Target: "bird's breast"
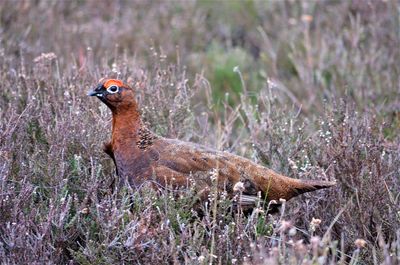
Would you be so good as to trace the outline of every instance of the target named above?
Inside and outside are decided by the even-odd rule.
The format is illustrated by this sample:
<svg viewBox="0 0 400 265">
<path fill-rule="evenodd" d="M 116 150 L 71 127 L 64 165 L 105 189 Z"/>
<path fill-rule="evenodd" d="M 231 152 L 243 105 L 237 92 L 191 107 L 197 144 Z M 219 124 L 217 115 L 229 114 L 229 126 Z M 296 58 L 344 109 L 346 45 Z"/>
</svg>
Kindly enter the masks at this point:
<svg viewBox="0 0 400 265">
<path fill-rule="evenodd" d="M 116 165 L 118 172 L 120 178 L 127 181 L 132 185 L 136 186 L 141 184 L 145 180 L 150 178 L 152 174 L 151 165 L 152 157 L 156 158 L 158 154 L 151 154 L 151 157 L 148 152 L 143 151 L 136 147 L 135 143 L 126 143 L 123 145 L 117 145 L 114 149 L 114 153 Z"/>
</svg>

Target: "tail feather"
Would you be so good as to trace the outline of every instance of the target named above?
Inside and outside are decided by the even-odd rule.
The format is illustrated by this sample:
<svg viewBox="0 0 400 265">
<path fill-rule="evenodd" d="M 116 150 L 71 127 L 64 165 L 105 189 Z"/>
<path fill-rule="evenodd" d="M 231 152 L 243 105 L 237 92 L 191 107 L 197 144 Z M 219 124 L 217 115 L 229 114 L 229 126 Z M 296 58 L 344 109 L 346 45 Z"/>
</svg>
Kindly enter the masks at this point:
<svg viewBox="0 0 400 265">
<path fill-rule="evenodd" d="M 307 180 L 299 180 L 298 184 L 294 189 L 294 196 L 296 196 L 304 193 L 313 191 L 317 190 L 331 187 L 336 185 L 336 182 L 327 181 Z"/>
</svg>

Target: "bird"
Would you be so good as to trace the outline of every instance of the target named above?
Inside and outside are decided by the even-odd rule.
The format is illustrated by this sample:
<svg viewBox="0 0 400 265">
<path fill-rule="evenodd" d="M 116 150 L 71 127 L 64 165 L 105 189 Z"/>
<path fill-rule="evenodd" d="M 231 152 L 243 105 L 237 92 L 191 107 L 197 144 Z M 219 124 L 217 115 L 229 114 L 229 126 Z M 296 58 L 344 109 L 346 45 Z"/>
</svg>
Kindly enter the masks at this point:
<svg viewBox="0 0 400 265">
<path fill-rule="evenodd" d="M 131 87 L 119 79 L 104 78 L 86 95 L 98 97 L 112 112 L 112 126 L 111 141 L 104 143 L 104 151 L 113 159 L 116 169 L 116 173 L 122 184 L 138 189 L 145 183 L 152 183 L 152 186 L 165 188 L 169 187 L 178 188 L 193 187 L 199 200 L 208 200 L 215 186 L 218 191 L 223 192 L 238 205 L 244 209 L 253 209 L 262 202 L 267 203 L 273 202 L 278 206 L 283 202 L 304 193 L 335 186 L 335 181 L 309 180 L 303 180 L 287 177 L 243 157 L 225 151 L 215 150 L 209 147 L 198 144 L 160 136 L 152 132 L 141 119 L 140 110 L 135 96 L 139 90 Z"/>
</svg>

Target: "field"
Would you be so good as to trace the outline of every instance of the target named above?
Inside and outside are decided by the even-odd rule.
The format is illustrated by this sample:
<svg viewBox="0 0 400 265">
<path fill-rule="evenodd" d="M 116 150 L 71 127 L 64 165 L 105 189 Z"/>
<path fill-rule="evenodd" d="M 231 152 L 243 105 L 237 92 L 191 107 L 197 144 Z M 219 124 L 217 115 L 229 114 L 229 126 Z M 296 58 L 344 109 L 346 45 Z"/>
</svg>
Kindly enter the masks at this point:
<svg viewBox="0 0 400 265">
<path fill-rule="evenodd" d="M 60 1 L 0 0 L 0 264 L 400 264 L 400 5 L 397 0 L 309 1 L 282 0 L 266 1 L 108 1 L 104 0 Z M 127 188 L 117 192 L 110 187 L 117 177 L 112 161 L 102 150 L 103 143 L 110 138 L 111 114 L 105 105 L 85 94 L 102 77 L 121 78 L 136 88 L 143 116 L 151 129 L 162 136 L 181 139 L 236 153 L 290 177 L 303 179 L 336 180 L 336 187 L 303 195 L 284 203 L 280 213 L 272 215 L 260 207 L 248 215 L 230 207 L 231 202 L 221 196 L 215 196 L 202 205 L 204 216 L 200 217 L 192 209 L 193 195 L 189 189 L 176 194 L 167 190 L 160 193 L 147 189 L 135 192 Z"/>
</svg>

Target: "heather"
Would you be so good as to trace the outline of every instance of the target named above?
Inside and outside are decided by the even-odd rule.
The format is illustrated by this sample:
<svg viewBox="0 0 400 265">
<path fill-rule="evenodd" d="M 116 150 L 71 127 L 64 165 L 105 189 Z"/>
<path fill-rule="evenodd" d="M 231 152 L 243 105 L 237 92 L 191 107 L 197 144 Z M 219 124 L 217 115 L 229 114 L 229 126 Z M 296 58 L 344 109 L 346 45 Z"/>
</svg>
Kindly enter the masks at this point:
<svg viewBox="0 0 400 265">
<path fill-rule="evenodd" d="M 1 1 L 0 10 L 0 263 L 5 264 L 258 264 L 396 264 L 400 262 L 400 64 L 399 5 L 397 1 L 200 1 L 88 1 Z M 110 138 L 111 112 L 97 100 L 86 96 L 87 91 L 103 76 L 121 78 L 136 88 L 143 118 L 153 131 L 164 136 L 194 142 L 241 155 L 290 177 L 306 179 L 336 180 L 337 187 L 300 196 L 283 204 L 280 213 L 271 215 L 261 205 L 249 215 L 231 207 L 231 202 L 222 196 L 215 196 L 202 205 L 202 216 L 192 209 L 194 195 L 190 189 L 174 192 L 168 189 L 158 192 L 146 187 L 139 191 L 111 188 L 117 179 L 112 161 L 102 150 L 103 143 Z"/>
</svg>

